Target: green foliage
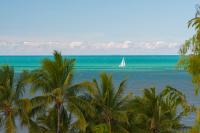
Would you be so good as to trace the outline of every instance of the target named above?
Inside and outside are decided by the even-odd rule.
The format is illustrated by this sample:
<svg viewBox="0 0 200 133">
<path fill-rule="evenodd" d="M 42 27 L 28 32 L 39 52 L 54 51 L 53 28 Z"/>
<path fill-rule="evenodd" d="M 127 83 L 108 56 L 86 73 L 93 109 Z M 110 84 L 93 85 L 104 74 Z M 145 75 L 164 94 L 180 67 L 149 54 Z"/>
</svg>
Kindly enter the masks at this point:
<svg viewBox="0 0 200 133">
<path fill-rule="evenodd" d="M 72 127 L 75 127 L 82 131 L 84 131 L 86 127 L 87 123 L 83 114 L 81 110 L 88 109 L 90 109 L 90 115 L 94 115 L 93 111 L 92 113 L 92 107 L 87 102 L 80 98 L 79 92 L 84 90 L 82 89 L 85 88 L 89 88 L 90 84 L 88 81 L 77 84 L 72 84 L 73 74 L 73 69 L 75 60 L 63 58 L 59 52 L 55 51 L 54 52 L 54 58 L 53 60 L 47 59 L 42 60 L 42 64 L 41 68 L 32 72 L 31 80 L 32 88 L 34 91 L 38 91 L 43 93 L 44 94 L 40 96 L 36 96 L 32 101 L 43 103 L 44 104 L 40 104 L 40 106 L 46 106 L 45 110 L 51 113 L 46 116 L 46 117 L 50 117 L 52 113 L 48 111 L 52 110 L 54 111 L 54 116 L 52 120 L 53 123 L 42 123 L 47 125 L 47 127 L 50 126 L 48 131 L 56 131 L 57 133 L 61 133 L 68 132 L 68 129 L 62 130 L 62 128 L 63 121 L 68 121 L 67 117 L 63 117 L 68 114 L 67 113 L 67 112 L 71 112 L 73 116 L 77 117 L 76 118 L 76 121 L 72 123 Z M 66 118 L 66 120 L 62 120 L 62 118 Z M 71 128 L 67 125 L 64 125 L 69 128 Z"/>
<path fill-rule="evenodd" d="M 39 131 L 43 133 L 48 133 L 50 132 L 55 133 L 57 129 L 57 113 L 55 108 L 53 108 L 48 110 L 48 113 L 41 113 L 40 116 L 39 114 L 35 123 L 31 123 L 33 124 L 32 126 L 34 127 L 32 131 L 33 133 L 33 130 L 37 129 Z M 62 133 L 66 133 L 70 132 L 70 130 L 71 126 L 70 128 L 71 120 L 71 114 L 67 114 L 69 113 L 63 108 L 61 110 L 61 117 L 62 115 L 60 122 L 61 126 L 60 124 L 60 132 Z"/>
<path fill-rule="evenodd" d="M 122 133 L 126 133 L 128 132 L 124 125 L 124 124 L 128 124 L 128 114 L 131 110 L 130 106 L 129 105 L 130 100 L 133 98 L 131 95 L 124 95 L 126 83 L 126 80 L 122 81 L 118 87 L 116 88 L 114 87 L 111 74 L 110 76 L 104 73 L 103 72 L 100 76 L 100 81 L 98 82 L 97 80 L 93 80 L 93 92 L 90 93 L 90 99 L 92 106 L 94 106 L 96 113 L 96 115 L 87 119 L 91 125 L 88 125 L 88 131 L 103 132 L 104 130 L 108 130 L 108 132 L 113 132 L 118 133 L 118 132 Z"/>
<path fill-rule="evenodd" d="M 194 126 L 190 129 L 188 133 L 199 133 L 200 131 L 200 107 L 197 111 L 196 109 L 196 117 Z"/>
<path fill-rule="evenodd" d="M 190 111 L 190 107 L 186 102 L 185 96 L 179 91 L 171 87 L 167 86 L 167 87 L 163 89 L 160 93 L 157 93 L 155 88 L 144 89 L 144 92 L 143 97 L 136 97 L 132 102 L 132 107 L 134 108 L 134 112 L 130 113 L 129 116 L 130 120 L 129 118 L 130 123 L 129 130 L 132 132 L 156 133 L 174 133 L 178 131 L 184 126 L 180 123 L 181 118 L 186 115 Z M 178 112 L 178 106 L 180 110 L 180 106 L 183 110 Z"/>
<path fill-rule="evenodd" d="M 188 27 L 190 28 L 194 28 L 195 32 L 195 33 L 190 39 L 186 40 L 182 47 L 181 46 L 180 50 L 181 57 L 178 63 L 178 66 L 184 68 L 192 77 L 192 81 L 194 85 L 195 90 L 195 94 L 198 94 L 200 89 L 200 7 L 198 4 L 197 11 L 195 17 L 188 22 Z M 200 131 L 199 115 L 199 111 L 197 111 L 196 122 L 194 126 L 189 132 L 192 133 L 199 133 Z"/>
<path fill-rule="evenodd" d="M 28 116 L 27 115 L 29 111 L 31 105 L 29 103 L 31 102 L 27 99 L 22 97 L 25 91 L 25 86 L 27 82 L 27 78 L 29 74 L 25 71 L 21 73 L 17 79 L 16 78 L 14 73 L 14 69 L 8 66 L 3 66 L 1 67 L 0 68 L 0 124 L 1 128 L 3 126 L 4 128 L 6 133 L 14 133 L 16 132 L 15 119 L 18 115 L 20 117 L 22 125 L 28 124 L 27 121 Z"/>
<path fill-rule="evenodd" d="M 188 22 L 188 27 L 190 28 L 194 28 L 196 32 L 190 39 L 186 40 L 182 47 L 180 49 L 180 53 L 181 57 L 178 63 L 178 66 L 185 69 L 188 73 L 192 75 L 192 81 L 194 85 L 196 94 L 198 94 L 198 92 L 200 88 L 200 53 L 200 12 L 200 8 L 198 8 L 196 16 Z"/>
<path fill-rule="evenodd" d="M 92 130 L 92 132 L 97 133 L 102 133 L 109 132 L 109 126 L 106 124 L 100 124 L 95 126 L 94 126 Z"/>
</svg>

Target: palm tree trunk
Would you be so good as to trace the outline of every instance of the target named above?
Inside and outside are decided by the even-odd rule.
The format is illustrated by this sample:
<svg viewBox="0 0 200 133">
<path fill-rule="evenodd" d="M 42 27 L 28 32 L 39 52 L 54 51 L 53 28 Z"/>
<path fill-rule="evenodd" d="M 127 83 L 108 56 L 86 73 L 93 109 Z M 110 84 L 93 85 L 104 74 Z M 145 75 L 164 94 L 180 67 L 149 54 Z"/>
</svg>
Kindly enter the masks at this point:
<svg viewBox="0 0 200 133">
<path fill-rule="evenodd" d="M 60 133 L 60 115 L 61 105 L 59 104 L 57 104 L 56 108 L 57 106 L 57 129 L 56 133 Z"/>
</svg>

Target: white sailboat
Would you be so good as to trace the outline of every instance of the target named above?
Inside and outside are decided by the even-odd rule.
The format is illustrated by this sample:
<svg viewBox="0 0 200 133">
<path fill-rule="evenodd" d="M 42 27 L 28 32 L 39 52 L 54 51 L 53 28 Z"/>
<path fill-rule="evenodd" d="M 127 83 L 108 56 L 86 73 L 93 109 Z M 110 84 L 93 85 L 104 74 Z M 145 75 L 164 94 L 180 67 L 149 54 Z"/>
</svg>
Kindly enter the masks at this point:
<svg viewBox="0 0 200 133">
<path fill-rule="evenodd" d="M 120 65 L 118 66 L 121 68 L 125 68 L 126 65 L 124 57 L 123 57 Z"/>
</svg>

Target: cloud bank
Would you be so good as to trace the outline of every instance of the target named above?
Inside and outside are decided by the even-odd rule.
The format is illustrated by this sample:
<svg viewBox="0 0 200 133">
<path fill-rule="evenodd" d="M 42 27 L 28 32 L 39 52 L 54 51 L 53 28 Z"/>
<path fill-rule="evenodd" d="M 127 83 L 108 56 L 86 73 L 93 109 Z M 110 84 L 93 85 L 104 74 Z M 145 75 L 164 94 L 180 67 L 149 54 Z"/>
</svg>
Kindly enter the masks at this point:
<svg viewBox="0 0 200 133">
<path fill-rule="evenodd" d="M 161 54 L 161 55 L 166 54 L 178 54 L 178 51 L 182 43 L 178 42 L 174 42 L 156 41 L 150 41 L 136 42 L 128 40 L 124 41 L 116 42 L 117 41 L 103 42 L 98 42 L 76 41 L 67 42 L 49 41 L 12 41 L 0 40 L 0 55 L 47 55 L 51 54 L 53 50 L 57 50 L 62 52 L 62 54 L 69 55 L 97 55 L 101 54 L 118 55 L 124 54 L 129 55 L 133 55 L 150 54 L 154 55 Z"/>
</svg>

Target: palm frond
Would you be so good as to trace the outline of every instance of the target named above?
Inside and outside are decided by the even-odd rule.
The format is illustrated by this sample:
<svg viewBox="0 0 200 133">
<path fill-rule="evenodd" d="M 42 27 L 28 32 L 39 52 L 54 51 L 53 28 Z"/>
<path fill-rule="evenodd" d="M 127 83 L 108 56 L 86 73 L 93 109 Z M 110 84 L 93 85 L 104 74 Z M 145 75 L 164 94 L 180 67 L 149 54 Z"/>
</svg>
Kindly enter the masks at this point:
<svg viewBox="0 0 200 133">
<path fill-rule="evenodd" d="M 78 107 L 78 106 L 71 102 L 68 102 L 67 107 L 68 110 L 73 113 L 73 116 L 74 114 L 77 118 L 77 120 L 72 126 L 77 128 L 81 130 L 81 131 L 85 131 L 87 124 L 87 123 L 83 114 L 81 111 Z"/>
<path fill-rule="evenodd" d="M 8 114 L 5 120 L 5 132 L 8 133 L 15 133 L 16 131 L 15 126 L 16 128 L 15 123 L 14 121 L 15 121 L 12 114 Z"/>
<path fill-rule="evenodd" d="M 117 99 L 120 100 L 125 90 L 126 84 L 126 80 L 125 80 L 121 82 L 118 89 L 117 88 L 116 92 L 114 96 L 114 100 L 112 101 L 116 101 Z"/>
<path fill-rule="evenodd" d="M 126 111 L 122 111 L 118 110 L 120 111 L 113 111 L 112 114 L 112 118 L 117 121 L 119 122 L 123 122 L 128 123 L 128 119 L 127 112 Z"/>
<path fill-rule="evenodd" d="M 16 97 L 17 99 L 23 96 L 25 92 L 25 87 L 30 81 L 30 73 L 27 71 L 23 71 L 20 75 L 19 79 L 16 85 L 16 90 L 15 88 L 16 92 Z"/>
<path fill-rule="evenodd" d="M 92 128 L 92 132 L 97 133 L 108 133 L 109 131 L 109 125 L 108 125 L 104 123 L 96 125 Z"/>
<path fill-rule="evenodd" d="M 74 96 L 69 97 L 68 99 L 70 102 L 76 104 L 79 108 L 80 106 L 80 109 L 84 110 L 86 112 L 91 116 L 94 116 L 95 114 L 95 110 L 93 106 L 87 101 L 80 97 Z"/>
</svg>

